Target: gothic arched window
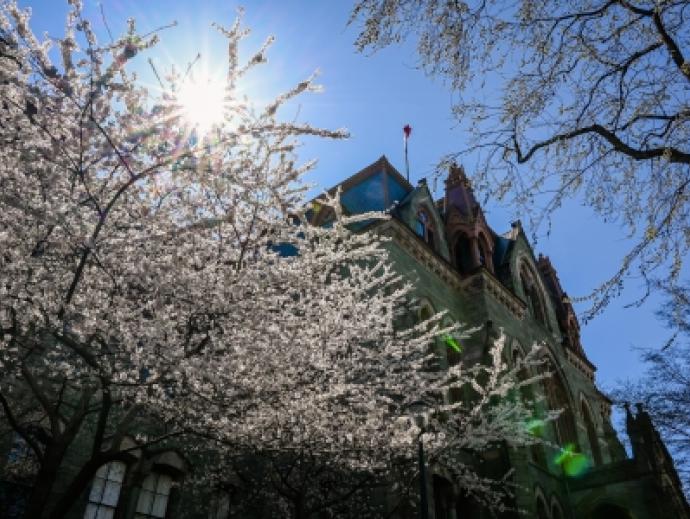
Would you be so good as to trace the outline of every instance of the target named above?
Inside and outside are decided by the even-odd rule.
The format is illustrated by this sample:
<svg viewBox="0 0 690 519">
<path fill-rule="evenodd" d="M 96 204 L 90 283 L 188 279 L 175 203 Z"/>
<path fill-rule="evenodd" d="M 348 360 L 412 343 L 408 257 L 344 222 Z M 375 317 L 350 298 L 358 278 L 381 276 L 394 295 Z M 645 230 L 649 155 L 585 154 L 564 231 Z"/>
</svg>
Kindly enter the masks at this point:
<svg viewBox="0 0 690 519">
<path fill-rule="evenodd" d="M 460 234 L 455 238 L 453 252 L 454 264 L 457 270 L 462 274 L 470 274 L 473 265 L 471 243 L 468 237 L 464 234 Z"/>
<path fill-rule="evenodd" d="M 480 265 L 491 271 L 493 270 L 493 263 L 491 257 L 492 252 L 492 248 L 489 243 L 489 241 L 483 232 L 479 234 L 477 244 L 478 248 L 479 260 Z"/>
<path fill-rule="evenodd" d="M 538 415 L 535 408 L 535 401 L 533 387 L 530 385 L 524 385 L 520 387 L 520 397 L 524 405 L 532 410 L 535 415 L 534 418 L 537 419 Z M 533 462 L 543 467 L 546 467 L 546 460 L 543 448 L 541 444 L 538 443 L 530 446 L 530 453 Z M 515 344 L 512 354 L 512 358 L 513 366 L 517 366 L 523 356 L 520 347 Z M 518 381 L 523 382 L 530 378 L 530 374 L 526 366 L 523 365 L 517 373 Z"/>
<path fill-rule="evenodd" d="M 420 209 L 417 214 L 417 217 L 415 223 L 415 233 L 422 238 L 433 250 L 435 243 L 435 239 L 433 226 L 433 222 L 428 212 L 424 209 Z"/>
<path fill-rule="evenodd" d="M 151 472 L 144 480 L 140 489 L 136 509 L 135 519 L 162 519 L 166 517 L 166 511 L 171 490 L 173 480 L 171 476 L 157 472 Z"/>
<path fill-rule="evenodd" d="M 113 517 L 119 500 L 122 485 L 126 471 L 126 464 L 119 461 L 114 461 L 103 465 L 96 471 L 89 494 L 87 506 L 84 517 L 86 519 L 92 519 L 104 517 Z"/>
<path fill-rule="evenodd" d="M 435 312 L 433 308 L 430 304 L 425 302 L 420 306 L 419 311 L 419 321 L 424 321 L 429 319 L 433 316 Z"/>
<path fill-rule="evenodd" d="M 554 365 L 551 362 L 547 370 L 552 373 L 545 381 L 545 389 L 548 405 L 551 410 L 562 410 L 561 414 L 557 418 L 554 423 L 557 441 L 562 448 L 569 444 L 574 445 L 577 449 L 578 441 L 574 418 L 569 399 L 568 394 L 561 378 L 557 372 Z"/>
<path fill-rule="evenodd" d="M 581 407 L 582 414 L 586 429 L 594 464 L 599 466 L 602 462 L 602 458 L 595 425 L 588 405 L 583 400 Z"/>
<path fill-rule="evenodd" d="M 536 320 L 545 325 L 548 326 L 544 301 L 541 291 L 538 286 L 535 275 L 527 265 L 523 263 L 520 269 L 520 280 L 527 303 L 531 314 Z"/>
</svg>

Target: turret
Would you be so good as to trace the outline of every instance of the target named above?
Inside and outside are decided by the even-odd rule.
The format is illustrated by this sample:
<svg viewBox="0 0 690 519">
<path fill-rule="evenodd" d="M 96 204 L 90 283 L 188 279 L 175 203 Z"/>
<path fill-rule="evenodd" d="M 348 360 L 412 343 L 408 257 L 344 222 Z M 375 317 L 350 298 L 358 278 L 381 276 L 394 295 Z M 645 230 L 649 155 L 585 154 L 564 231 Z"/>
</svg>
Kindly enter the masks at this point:
<svg viewBox="0 0 690 519">
<path fill-rule="evenodd" d="M 587 360 L 585 353 L 580 341 L 580 328 L 577 316 L 567 294 L 563 289 L 555 269 L 550 261 L 549 257 L 539 254 L 537 266 L 544 280 L 551 297 L 558 321 L 559 327 L 563 335 L 563 346 L 569 349 L 585 360 Z"/>
<path fill-rule="evenodd" d="M 454 207 L 458 213 L 462 216 L 465 221 L 470 222 L 475 218 L 477 212 L 480 207 L 475 197 L 470 181 L 466 175 L 464 168 L 455 164 L 450 167 L 448 178 L 445 183 L 445 198 L 446 214 L 448 214 L 450 207 Z"/>
<path fill-rule="evenodd" d="M 462 166 L 452 165 L 445 183 L 444 216 L 453 264 L 462 275 L 469 275 L 482 266 L 493 273 L 493 257 L 494 242 L 493 233 L 486 222 L 481 207 L 475 197 L 469 180 Z"/>
</svg>

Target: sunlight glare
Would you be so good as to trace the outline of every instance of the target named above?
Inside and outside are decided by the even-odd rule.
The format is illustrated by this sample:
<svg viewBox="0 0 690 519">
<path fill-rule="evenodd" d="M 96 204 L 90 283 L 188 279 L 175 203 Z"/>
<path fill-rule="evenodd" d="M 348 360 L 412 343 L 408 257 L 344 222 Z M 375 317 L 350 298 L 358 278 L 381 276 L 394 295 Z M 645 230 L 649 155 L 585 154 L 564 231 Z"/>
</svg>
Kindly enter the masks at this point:
<svg viewBox="0 0 690 519">
<path fill-rule="evenodd" d="M 195 129 L 199 137 L 203 138 L 210 130 L 222 122 L 224 114 L 225 84 L 209 75 L 197 78 L 191 78 L 183 84 L 178 93 L 177 97 L 181 107 L 183 117 L 189 125 Z"/>
</svg>

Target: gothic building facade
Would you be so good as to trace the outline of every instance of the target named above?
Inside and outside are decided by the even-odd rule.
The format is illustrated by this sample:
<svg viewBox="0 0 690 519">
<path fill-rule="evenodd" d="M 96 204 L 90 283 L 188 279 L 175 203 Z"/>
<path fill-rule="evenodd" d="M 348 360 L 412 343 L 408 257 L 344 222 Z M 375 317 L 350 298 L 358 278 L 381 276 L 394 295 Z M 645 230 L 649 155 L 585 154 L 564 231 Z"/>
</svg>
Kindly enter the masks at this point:
<svg viewBox="0 0 690 519">
<path fill-rule="evenodd" d="M 462 167 L 451 167 L 442 199 L 434 200 L 424 179 L 414 187 L 400 175 L 384 156 L 377 161 L 340 184 L 343 209 L 351 214 L 372 210 L 389 211 L 392 219 L 371 224 L 377 231 L 392 238 L 388 245 L 395 268 L 414 284 L 422 316 L 445 309 L 458 322 L 487 330 L 466 341 L 461 355 L 448 348 L 439 351 L 446 365 L 461 361 L 468 363 L 483 361 L 487 352 L 487 336 L 502 331 L 509 339 L 511 361 L 519 358 L 535 343 L 545 344 L 548 369 L 553 375 L 534 389 L 550 409 L 564 409 L 556 421 L 545 426 L 544 436 L 560 450 L 538 445 L 529 449 L 508 449 L 486 454 L 487 461 L 500 469 L 514 469 L 513 482 L 517 484 L 514 506 L 535 519 L 677 519 L 690 518 L 690 513 L 671 458 L 644 409 L 627 410 L 627 427 L 632 446 L 632 457 L 628 457 L 611 424 L 611 401 L 595 386 L 595 367 L 588 359 L 580 340 L 579 321 L 549 257 L 535 256 L 519 222 L 513 223 L 509 231 L 500 235 L 489 226 Z M 426 474 L 430 517 L 437 519 L 481 519 L 494 516 L 468 499 L 449 476 L 431 466 Z M 578 454 L 584 466 L 572 471 L 562 463 L 564 455 Z M 331 216 L 326 210 L 310 216 L 313 224 L 324 225 Z"/>
</svg>

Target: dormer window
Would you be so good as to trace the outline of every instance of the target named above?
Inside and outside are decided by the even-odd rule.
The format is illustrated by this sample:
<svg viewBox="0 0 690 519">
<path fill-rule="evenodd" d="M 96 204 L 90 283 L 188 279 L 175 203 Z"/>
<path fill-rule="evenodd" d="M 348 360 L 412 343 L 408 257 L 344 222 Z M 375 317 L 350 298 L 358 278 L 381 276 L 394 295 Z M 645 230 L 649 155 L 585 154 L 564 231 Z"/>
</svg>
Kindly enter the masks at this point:
<svg viewBox="0 0 690 519">
<path fill-rule="evenodd" d="M 424 212 L 420 211 L 417 216 L 416 225 L 416 232 L 420 237 L 425 238 L 428 226 L 428 215 Z"/>
<path fill-rule="evenodd" d="M 428 214 L 425 210 L 420 210 L 417 215 L 417 218 L 415 224 L 415 230 L 416 234 L 426 242 L 432 248 L 434 248 L 434 232 L 432 228 L 432 223 L 431 219 Z"/>
</svg>

